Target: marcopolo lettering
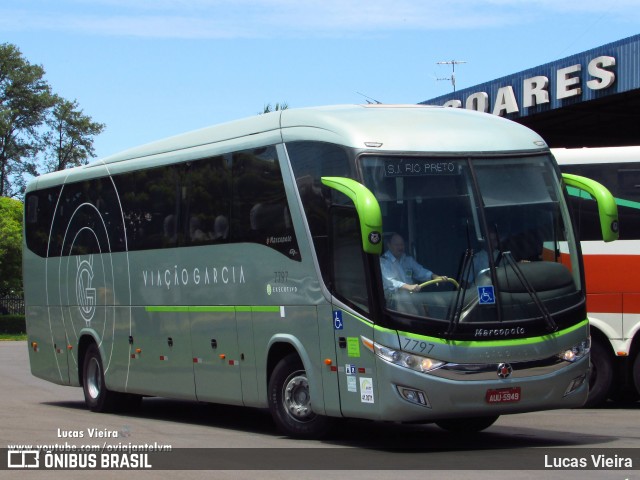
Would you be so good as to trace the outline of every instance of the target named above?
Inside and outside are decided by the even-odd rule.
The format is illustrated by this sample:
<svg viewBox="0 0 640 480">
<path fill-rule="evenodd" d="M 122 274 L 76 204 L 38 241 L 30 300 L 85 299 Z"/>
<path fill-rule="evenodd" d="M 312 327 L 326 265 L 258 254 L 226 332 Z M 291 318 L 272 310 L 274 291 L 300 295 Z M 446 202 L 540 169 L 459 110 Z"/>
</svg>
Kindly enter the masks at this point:
<svg viewBox="0 0 640 480">
<path fill-rule="evenodd" d="M 292 239 L 292 235 L 285 235 L 287 236 L 282 236 L 278 237 L 274 236 L 267 237 L 266 242 L 267 245 L 274 245 L 278 244 L 291 243 Z"/>
<path fill-rule="evenodd" d="M 522 82 L 522 105 L 518 105 L 516 94 L 512 85 L 508 85 L 498 89 L 491 114 L 501 116 L 507 114 L 519 112 L 520 108 L 528 108 L 550 103 L 553 94 L 555 99 L 560 100 L 575 97 L 582 95 L 583 84 L 581 78 L 582 64 L 574 64 L 557 70 L 554 81 L 555 88 L 550 88 L 550 79 L 542 75 L 526 78 Z M 612 86 L 616 78 L 615 72 L 611 70 L 616 64 L 616 58 L 608 56 L 600 56 L 591 60 L 586 67 L 589 78 L 585 83 L 587 88 L 591 90 L 603 90 Z M 466 109 L 489 113 L 490 103 L 489 94 L 485 92 L 476 92 L 466 97 L 465 104 Z M 457 99 L 445 102 L 443 106 L 447 107 L 462 108 L 462 101 Z"/>
<path fill-rule="evenodd" d="M 476 329 L 474 335 L 476 337 L 495 337 L 506 336 L 521 335 L 525 334 L 525 328 L 521 327 L 516 327 L 514 328 L 486 329 Z"/>
</svg>

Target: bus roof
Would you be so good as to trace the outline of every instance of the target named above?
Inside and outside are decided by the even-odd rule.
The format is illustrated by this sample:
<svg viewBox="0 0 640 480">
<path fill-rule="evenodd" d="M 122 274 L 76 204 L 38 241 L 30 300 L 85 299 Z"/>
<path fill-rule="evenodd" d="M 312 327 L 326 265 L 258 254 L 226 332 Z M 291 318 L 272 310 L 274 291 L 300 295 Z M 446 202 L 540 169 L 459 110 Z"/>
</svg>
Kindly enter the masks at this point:
<svg viewBox="0 0 640 480">
<path fill-rule="evenodd" d="M 581 148 L 565 149 L 567 148 L 553 148 L 552 152 L 558 163 L 562 165 L 571 164 L 591 164 L 614 163 L 621 163 L 640 162 L 640 146 L 624 146 L 620 147 Z"/>
<path fill-rule="evenodd" d="M 65 178 L 69 181 L 83 175 L 92 176 L 100 173 L 87 171 L 99 167 L 121 170 L 149 167 L 151 162 L 168 163 L 272 144 L 302 140 L 327 142 L 378 152 L 392 151 L 455 154 L 518 151 L 538 151 L 546 148 L 546 144 L 538 134 L 523 126 L 496 116 L 462 109 L 419 105 L 348 105 L 287 109 L 200 129 L 132 148 L 96 161 L 84 166 L 41 176 L 29 185 L 27 191 L 59 183 Z"/>
<path fill-rule="evenodd" d="M 103 159 L 101 163 L 111 163 L 186 149 L 279 130 L 282 141 L 305 140 L 333 141 L 348 146 L 358 148 L 367 148 L 367 144 L 381 144 L 380 150 L 428 151 L 441 152 L 522 150 L 537 149 L 546 146 L 538 135 L 527 128 L 492 115 L 481 114 L 461 109 L 416 105 L 344 105 L 283 110 L 197 130 L 127 150 Z"/>
</svg>

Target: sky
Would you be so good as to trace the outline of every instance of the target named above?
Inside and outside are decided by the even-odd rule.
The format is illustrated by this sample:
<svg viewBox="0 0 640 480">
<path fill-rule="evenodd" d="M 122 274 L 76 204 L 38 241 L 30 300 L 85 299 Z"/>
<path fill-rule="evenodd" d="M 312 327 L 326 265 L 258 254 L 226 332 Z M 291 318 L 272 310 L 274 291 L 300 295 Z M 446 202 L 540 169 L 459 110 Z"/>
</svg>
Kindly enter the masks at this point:
<svg viewBox="0 0 640 480">
<path fill-rule="evenodd" d="M 459 60 L 455 73 L 457 90 L 525 70 L 640 33 L 640 0 L 177 0 L 2 0 L 0 7 L 0 43 L 15 44 L 30 63 L 44 66 L 46 80 L 56 93 L 69 100 L 77 100 L 84 113 L 107 127 L 94 141 L 98 159 L 160 138 L 261 113 L 266 104 L 286 103 L 289 108 L 364 102 L 369 98 L 385 103 L 416 103 L 452 92 L 451 66 L 437 62 Z"/>
</svg>

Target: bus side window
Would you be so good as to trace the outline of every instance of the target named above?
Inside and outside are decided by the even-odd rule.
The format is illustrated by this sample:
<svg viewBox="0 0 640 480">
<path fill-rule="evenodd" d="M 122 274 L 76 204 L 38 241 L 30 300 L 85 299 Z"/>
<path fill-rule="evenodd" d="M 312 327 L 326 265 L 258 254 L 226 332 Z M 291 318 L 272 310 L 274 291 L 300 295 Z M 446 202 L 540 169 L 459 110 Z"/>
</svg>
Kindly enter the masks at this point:
<svg viewBox="0 0 640 480">
<path fill-rule="evenodd" d="M 287 143 L 286 147 L 289 158 L 296 180 L 296 184 L 299 192 L 307 222 L 313 240 L 313 244 L 319 263 L 324 283 L 330 283 L 330 263 L 328 253 L 329 229 L 329 206 L 331 202 L 331 194 L 327 188 L 323 186 L 320 179 L 324 176 L 351 177 L 348 154 L 344 147 L 328 143 L 307 141 Z"/>
<path fill-rule="evenodd" d="M 616 199 L 620 224 L 620 240 L 640 239 L 640 163 L 609 163 L 607 164 L 561 165 L 562 172 L 580 175 L 593 179 L 608 188 Z M 570 192 L 570 202 L 577 219 L 577 229 L 579 233 L 580 240 L 591 240 L 600 241 L 602 237 L 600 229 L 600 222 L 596 202 L 584 195 L 579 197 Z"/>
<path fill-rule="evenodd" d="M 49 237 L 52 218 L 61 188 L 59 186 L 27 194 L 25 206 L 26 210 L 25 223 L 25 231 L 27 247 L 33 252 L 42 257 L 46 257 L 49 244 Z"/>
<path fill-rule="evenodd" d="M 361 232 L 360 227 L 355 209 L 335 207 L 331 211 L 331 242 L 332 262 L 332 290 L 334 294 L 351 306 L 364 313 L 369 313 L 369 303 L 366 271 L 363 257 Z"/>
<path fill-rule="evenodd" d="M 272 145 L 268 147 L 234 153 L 232 170 L 233 184 L 233 196 L 231 234 L 235 242 L 246 242 L 257 243 L 273 249 L 296 261 L 301 261 L 299 248 L 289 213 L 284 184 L 276 151 Z"/>
<path fill-rule="evenodd" d="M 225 242 L 229 241 L 229 220 L 231 212 L 231 154 L 213 156 L 190 162 L 186 182 L 184 205 L 183 207 L 186 224 L 185 240 L 187 245 L 202 245 Z"/>
</svg>

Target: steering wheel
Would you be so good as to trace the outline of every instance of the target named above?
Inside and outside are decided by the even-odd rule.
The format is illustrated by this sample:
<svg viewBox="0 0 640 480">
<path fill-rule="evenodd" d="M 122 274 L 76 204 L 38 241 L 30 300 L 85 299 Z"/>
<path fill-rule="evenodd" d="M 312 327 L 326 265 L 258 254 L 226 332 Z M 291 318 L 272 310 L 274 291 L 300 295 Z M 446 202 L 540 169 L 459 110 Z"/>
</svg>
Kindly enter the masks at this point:
<svg viewBox="0 0 640 480">
<path fill-rule="evenodd" d="M 419 285 L 421 289 L 429 285 L 445 282 L 447 282 L 452 283 L 457 291 L 460 287 L 459 284 L 455 279 L 447 277 L 448 278 L 440 278 L 429 280 Z"/>
</svg>

